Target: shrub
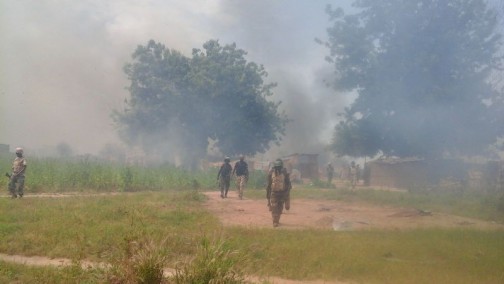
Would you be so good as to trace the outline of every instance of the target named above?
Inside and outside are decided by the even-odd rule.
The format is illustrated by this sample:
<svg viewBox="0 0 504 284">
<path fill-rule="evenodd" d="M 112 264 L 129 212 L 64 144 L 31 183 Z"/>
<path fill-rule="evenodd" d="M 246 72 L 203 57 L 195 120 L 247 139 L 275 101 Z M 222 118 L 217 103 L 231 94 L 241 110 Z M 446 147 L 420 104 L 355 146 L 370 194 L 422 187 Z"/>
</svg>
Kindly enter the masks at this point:
<svg viewBox="0 0 504 284">
<path fill-rule="evenodd" d="M 220 241 L 211 243 L 207 238 L 203 238 L 197 250 L 196 256 L 188 263 L 181 263 L 177 264 L 175 274 L 173 277 L 173 281 L 178 284 L 184 284 L 197 283 L 201 284 L 212 283 L 245 283 L 244 276 L 240 268 L 247 264 L 245 258 L 236 251 L 232 250 L 226 248 L 224 242 Z"/>
<path fill-rule="evenodd" d="M 158 283 L 167 283 L 164 278 L 164 268 L 167 261 L 167 256 L 163 253 L 161 249 L 164 246 L 156 244 L 153 240 L 137 241 L 125 240 L 125 245 L 121 255 L 111 261 L 111 267 L 106 273 L 107 283 L 120 284 L 147 283 L 151 284 Z"/>
</svg>

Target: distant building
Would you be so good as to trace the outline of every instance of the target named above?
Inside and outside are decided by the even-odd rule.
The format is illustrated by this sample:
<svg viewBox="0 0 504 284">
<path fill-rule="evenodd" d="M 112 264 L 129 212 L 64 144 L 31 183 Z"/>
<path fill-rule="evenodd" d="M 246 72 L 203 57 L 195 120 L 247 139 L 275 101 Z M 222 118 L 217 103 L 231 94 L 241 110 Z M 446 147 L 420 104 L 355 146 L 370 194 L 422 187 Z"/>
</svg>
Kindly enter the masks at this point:
<svg viewBox="0 0 504 284">
<path fill-rule="evenodd" d="M 298 170 L 302 178 L 316 179 L 320 178 L 319 177 L 318 154 L 304 154 L 296 153 L 291 155 L 283 157 L 282 159 L 284 162 L 284 166 L 291 174 L 294 170 Z"/>
<path fill-rule="evenodd" d="M 368 170 L 367 183 L 371 186 L 380 186 L 402 188 L 413 188 L 419 186 L 424 186 L 437 184 L 444 179 L 448 178 L 460 181 L 467 179 L 468 169 L 469 165 L 457 160 L 427 160 L 416 158 L 392 158 L 388 159 L 381 159 L 373 161 L 367 163 Z"/>
</svg>

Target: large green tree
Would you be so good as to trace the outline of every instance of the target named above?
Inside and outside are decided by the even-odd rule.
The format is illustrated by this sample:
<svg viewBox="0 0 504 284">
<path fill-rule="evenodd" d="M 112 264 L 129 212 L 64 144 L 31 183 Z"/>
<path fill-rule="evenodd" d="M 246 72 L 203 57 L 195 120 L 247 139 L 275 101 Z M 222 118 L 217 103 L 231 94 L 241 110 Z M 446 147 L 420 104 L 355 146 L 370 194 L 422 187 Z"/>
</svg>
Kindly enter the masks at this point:
<svg viewBox="0 0 504 284">
<path fill-rule="evenodd" d="M 139 46 L 132 55 L 133 61 L 123 68 L 132 84 L 128 87 L 131 97 L 127 100 L 125 112 L 115 112 L 115 118 L 121 137 L 130 144 L 142 146 L 147 152 L 164 155 L 175 152 L 184 159 L 183 164 L 190 165 L 205 155 L 210 141 L 214 141 L 217 148 L 226 155 L 245 154 L 253 154 L 267 150 L 270 143 L 278 142 L 283 134 L 286 121 L 285 115 L 278 112 L 278 103 L 268 100 L 275 83 L 264 83 L 267 74 L 263 66 L 246 60 L 246 52 L 237 48 L 235 44 L 221 46 L 217 40 L 210 40 L 203 45 L 203 50 L 193 48 L 192 57 L 187 57 L 175 50 L 170 50 L 160 43 L 150 40 L 146 46 Z"/>
<path fill-rule="evenodd" d="M 497 32 L 498 14 L 489 8 L 484 0 L 355 0 L 353 4 L 353 13 L 347 14 L 340 8 L 328 7 L 331 23 L 328 33 L 329 60 L 335 65 L 334 87 L 340 90 L 357 94 L 357 98 L 346 111 L 341 122 L 336 126 L 332 149 L 340 155 L 369 156 L 379 153 L 398 156 L 416 156 L 429 158 L 450 155 L 465 155 L 478 154 L 504 134 L 504 118 L 503 95 L 491 83 L 491 77 L 502 70 L 503 64 L 501 35 Z"/>
</svg>

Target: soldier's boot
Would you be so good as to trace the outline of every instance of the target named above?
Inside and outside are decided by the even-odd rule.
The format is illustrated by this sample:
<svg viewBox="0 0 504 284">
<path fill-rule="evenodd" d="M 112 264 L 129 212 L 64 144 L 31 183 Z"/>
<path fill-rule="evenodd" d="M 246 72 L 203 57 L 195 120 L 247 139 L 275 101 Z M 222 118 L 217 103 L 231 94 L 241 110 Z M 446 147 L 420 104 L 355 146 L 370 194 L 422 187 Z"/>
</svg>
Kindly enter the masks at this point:
<svg viewBox="0 0 504 284">
<path fill-rule="evenodd" d="M 224 198 L 224 192 L 221 188 L 220 195 L 221 196 L 219 197 Z"/>
<path fill-rule="evenodd" d="M 224 194 L 224 198 L 227 198 L 228 190 L 229 189 L 226 189 Z"/>
<path fill-rule="evenodd" d="M 9 192 L 11 196 L 12 199 L 17 198 L 17 193 L 16 195 L 15 189 L 11 189 L 10 187 Z"/>
<path fill-rule="evenodd" d="M 280 216 L 278 215 L 274 215 L 273 218 L 273 227 L 277 227 L 279 226 L 279 222 Z"/>
</svg>

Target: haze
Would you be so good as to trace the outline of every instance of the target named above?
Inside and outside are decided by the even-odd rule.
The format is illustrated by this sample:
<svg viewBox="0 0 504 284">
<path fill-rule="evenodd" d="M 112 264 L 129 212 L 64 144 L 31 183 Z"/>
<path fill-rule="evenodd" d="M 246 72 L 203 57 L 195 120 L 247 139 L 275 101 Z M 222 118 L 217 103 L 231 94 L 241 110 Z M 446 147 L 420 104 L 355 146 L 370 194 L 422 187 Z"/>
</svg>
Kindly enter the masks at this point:
<svg viewBox="0 0 504 284">
<path fill-rule="evenodd" d="M 323 78 L 333 70 L 324 60 L 327 50 L 314 42 L 314 38 L 325 38 L 326 29 L 329 25 L 328 18 L 324 11 L 327 1 L 144 1 L 72 1 L 27 0 L 25 1 L 0 1 L 1 34 L 0 57 L 0 87 L 1 101 L 0 143 L 21 146 L 35 151 L 63 143 L 68 143 L 77 154 L 98 153 L 107 143 L 120 144 L 109 115 L 113 109 L 122 109 L 124 99 L 129 95 L 125 89 L 128 84 L 122 69 L 137 45 L 146 44 L 150 38 L 189 55 L 193 48 L 199 48 L 208 39 L 217 39 L 223 44 L 236 43 L 238 47 L 248 52 L 247 59 L 264 65 L 269 73 L 269 79 L 278 83 L 273 100 L 283 100 L 282 106 L 293 121 L 288 127 L 282 150 L 284 153 L 314 151 L 329 141 L 334 123 L 328 113 L 340 111 L 348 102 L 324 85 Z M 331 1 L 333 5 L 341 5 L 340 1 Z"/>
<path fill-rule="evenodd" d="M 248 52 L 247 59 L 264 65 L 269 74 L 269 79 L 278 83 L 273 100 L 283 102 L 282 107 L 292 121 L 287 127 L 287 132 L 280 147 L 273 147 L 271 153 L 284 155 L 296 152 L 321 152 L 330 141 L 338 113 L 351 103 L 353 97 L 340 95 L 325 85 L 324 80 L 331 76 L 333 69 L 324 59 L 329 51 L 314 42 L 315 38 L 325 39 L 329 22 L 325 10 L 327 4 L 349 8 L 351 0 L 337 1 L 283 0 L 279 1 L 255 0 L 237 1 L 226 0 L 168 1 L 103 1 L 95 0 L 73 1 L 35 0 L 11 1 L 1 0 L 0 5 L 0 114 L 0 143 L 24 147 L 34 152 L 63 143 L 69 144 L 76 154 L 97 153 L 107 144 L 120 144 L 109 114 L 115 109 L 122 110 L 124 99 L 128 97 L 125 87 L 129 84 L 122 69 L 137 45 L 145 45 L 150 38 L 190 56 L 192 48 L 200 48 L 208 39 L 218 39 L 221 44 L 236 43 L 238 47 Z M 498 1 L 489 1 L 501 9 L 503 4 Z"/>
</svg>

